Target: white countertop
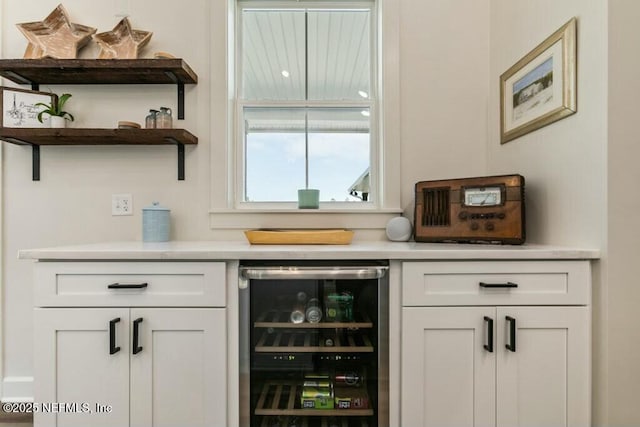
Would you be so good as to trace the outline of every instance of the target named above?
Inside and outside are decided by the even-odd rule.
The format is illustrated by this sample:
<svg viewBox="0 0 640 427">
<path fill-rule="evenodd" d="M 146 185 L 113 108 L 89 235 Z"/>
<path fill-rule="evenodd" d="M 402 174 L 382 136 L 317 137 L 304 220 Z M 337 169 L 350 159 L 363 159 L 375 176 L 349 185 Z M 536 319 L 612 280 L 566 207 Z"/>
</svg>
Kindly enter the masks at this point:
<svg viewBox="0 0 640 427">
<path fill-rule="evenodd" d="M 34 249 L 19 250 L 19 258 L 24 259 L 53 260 L 218 260 L 281 259 L 389 259 L 412 260 L 465 260 L 480 259 L 484 260 L 529 259 L 597 259 L 600 255 L 599 250 L 593 249 L 562 247 L 539 245 L 519 245 L 451 244 L 377 241 L 373 242 L 355 242 L 349 245 L 252 245 L 247 242 L 234 241 L 230 242 L 218 241 L 174 241 L 163 243 L 147 243 L 137 242 L 116 242 Z"/>
</svg>

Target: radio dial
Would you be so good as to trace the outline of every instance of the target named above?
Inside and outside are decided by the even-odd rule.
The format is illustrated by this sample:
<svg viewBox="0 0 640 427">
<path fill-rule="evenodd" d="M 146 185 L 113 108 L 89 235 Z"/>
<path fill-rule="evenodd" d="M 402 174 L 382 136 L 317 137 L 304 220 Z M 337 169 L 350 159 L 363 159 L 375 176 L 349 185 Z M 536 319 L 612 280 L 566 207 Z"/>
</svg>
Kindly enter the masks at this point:
<svg viewBox="0 0 640 427">
<path fill-rule="evenodd" d="M 479 229 L 479 224 L 476 222 L 472 222 L 470 225 L 471 230 L 476 231 Z"/>
<path fill-rule="evenodd" d="M 496 228 L 495 227 L 494 223 L 490 222 L 487 222 L 485 225 L 485 229 L 488 231 L 492 231 Z"/>
</svg>

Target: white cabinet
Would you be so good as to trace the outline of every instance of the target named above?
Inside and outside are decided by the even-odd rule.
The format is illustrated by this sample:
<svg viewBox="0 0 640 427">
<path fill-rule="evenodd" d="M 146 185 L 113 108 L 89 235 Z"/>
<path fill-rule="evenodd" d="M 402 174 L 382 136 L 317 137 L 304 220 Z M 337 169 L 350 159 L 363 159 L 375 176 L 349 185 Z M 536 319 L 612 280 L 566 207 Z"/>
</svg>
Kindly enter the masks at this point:
<svg viewBox="0 0 640 427">
<path fill-rule="evenodd" d="M 148 263 L 146 271 L 133 274 L 125 281 L 113 282 L 113 274 L 123 274 L 120 263 L 98 263 L 100 268 L 92 274 L 74 263 L 48 263 L 37 273 L 41 280 L 35 284 L 48 292 L 50 282 L 42 277 L 86 276 L 88 285 L 83 298 L 89 298 L 88 294 L 117 283 L 126 287 L 111 288 L 117 295 L 110 295 L 124 301 L 126 292 L 143 307 L 39 307 L 35 309 L 35 402 L 64 403 L 51 411 L 35 413 L 34 427 L 55 426 L 97 426 L 122 427 L 201 426 L 226 425 L 227 397 L 226 309 L 222 307 L 171 307 L 170 298 L 166 297 L 165 307 L 145 307 L 146 291 L 151 291 L 149 297 L 157 304 L 162 302 L 157 293 L 171 295 L 170 263 L 157 264 Z M 213 270 L 220 273 L 207 278 L 206 286 L 220 286 L 220 293 L 225 294 L 224 263 L 177 263 L 172 292 L 184 301 L 193 290 L 194 277 Z M 82 278 L 73 285 L 82 290 Z M 160 278 L 152 269 L 160 265 Z M 52 304 L 58 302 L 53 296 L 47 300 Z"/>
<path fill-rule="evenodd" d="M 587 262 L 437 262 L 403 263 L 402 345 L 401 354 L 401 422 L 404 427 L 422 426 L 426 427 L 467 426 L 531 427 L 588 426 L 590 422 L 590 355 L 589 266 Z M 527 305 L 527 294 L 531 294 L 531 300 L 540 305 Z M 457 293 L 462 304 L 453 305 Z M 556 295 L 563 305 L 553 305 Z"/>
<path fill-rule="evenodd" d="M 226 396 L 225 378 L 226 374 L 226 325 L 224 309 L 139 309 L 131 311 L 132 323 L 139 319 L 145 319 L 139 324 L 140 332 L 139 340 L 142 350 L 131 356 L 130 374 L 131 402 L 131 425 L 160 427 L 183 426 L 208 426 L 225 424 Z"/>
<path fill-rule="evenodd" d="M 497 345 L 496 352 L 497 375 L 496 393 L 498 406 L 496 425 L 501 427 L 524 426 L 585 426 L 590 426 L 590 376 L 590 325 L 591 321 L 588 307 L 501 307 L 497 309 Z M 507 316 L 515 320 L 515 351 L 504 348 L 510 341 L 509 334 L 511 327 L 506 320 Z"/>
<path fill-rule="evenodd" d="M 34 426 L 129 426 L 129 361 L 130 353 L 128 309 L 35 309 L 34 371 L 35 385 L 34 402 L 52 403 L 79 404 L 87 403 L 92 407 L 79 409 L 71 408 L 67 411 L 35 412 L 34 417 Z M 120 319 L 114 326 L 120 351 L 110 355 L 109 329 L 110 321 Z M 93 410 L 96 404 L 109 405 L 113 408 L 109 413 L 82 413 L 85 409 Z"/>
<path fill-rule="evenodd" d="M 401 408 L 402 426 L 412 427 L 423 426 L 435 427 L 462 426 L 472 427 L 492 425 L 494 420 L 495 392 L 495 357 L 484 350 L 483 316 L 491 315 L 491 309 L 470 307 L 464 308 L 404 308 L 402 316 L 402 375 Z"/>
</svg>

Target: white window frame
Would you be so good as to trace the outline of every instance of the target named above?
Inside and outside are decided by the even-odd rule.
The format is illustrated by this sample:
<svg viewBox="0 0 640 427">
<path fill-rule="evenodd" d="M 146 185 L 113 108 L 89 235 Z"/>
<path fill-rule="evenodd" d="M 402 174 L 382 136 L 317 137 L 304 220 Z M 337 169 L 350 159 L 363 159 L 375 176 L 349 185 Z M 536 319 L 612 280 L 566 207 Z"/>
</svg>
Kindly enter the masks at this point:
<svg viewBox="0 0 640 427">
<path fill-rule="evenodd" d="M 235 116 L 236 120 L 235 147 L 236 148 L 234 206 L 239 209 L 297 210 L 297 203 L 293 201 L 252 202 L 244 200 L 246 172 L 245 133 L 245 123 L 242 119 L 244 108 L 252 107 L 297 108 L 330 108 L 334 107 L 355 108 L 368 108 L 370 112 L 369 153 L 370 181 L 370 199 L 365 202 L 349 201 L 320 202 L 320 209 L 342 209 L 347 210 L 374 209 L 378 207 L 379 145 L 379 122 L 377 112 L 378 99 L 377 22 L 376 0 L 348 1 L 314 1 L 242 0 L 237 2 L 236 25 L 237 30 L 236 35 L 236 90 L 235 94 L 236 104 Z M 309 10 L 370 10 L 370 15 L 370 52 L 370 92 L 368 100 L 326 101 L 304 100 L 298 101 L 264 100 L 245 100 L 240 95 L 241 84 L 243 75 L 242 63 L 243 25 L 241 12 L 246 9 Z"/>
<path fill-rule="evenodd" d="M 238 0 L 227 0 L 225 25 L 226 37 L 226 85 L 212 84 L 211 109 L 212 114 L 210 163 L 211 167 L 211 188 L 210 228 L 215 229 L 243 229 L 255 227 L 348 227 L 355 229 L 382 230 L 389 219 L 404 211 L 401 206 L 400 141 L 400 83 L 399 78 L 400 0 L 375 0 L 377 52 L 371 59 L 377 63 L 377 80 L 370 82 L 377 92 L 375 115 L 372 119 L 371 138 L 375 137 L 378 145 L 371 166 L 377 168 L 375 187 L 372 203 L 347 202 L 330 202 L 317 210 L 299 210 L 291 204 L 285 206 L 279 203 L 269 206 L 267 202 L 249 203 L 236 203 L 244 195 L 238 183 L 242 182 L 238 165 L 242 158 L 238 150 L 238 133 L 241 129 L 236 121 L 238 104 L 236 80 L 239 76 L 236 59 L 238 43 L 235 29 L 238 24 Z M 216 36 L 220 34 L 217 29 L 211 32 L 213 46 L 222 46 Z M 211 20 L 220 28 L 220 15 L 214 13 Z M 212 73 L 219 69 L 214 53 Z M 220 146 L 220 137 L 226 137 L 226 145 Z M 219 99 L 226 99 L 227 103 L 221 104 Z M 331 5 L 331 0 L 322 3 Z"/>
</svg>

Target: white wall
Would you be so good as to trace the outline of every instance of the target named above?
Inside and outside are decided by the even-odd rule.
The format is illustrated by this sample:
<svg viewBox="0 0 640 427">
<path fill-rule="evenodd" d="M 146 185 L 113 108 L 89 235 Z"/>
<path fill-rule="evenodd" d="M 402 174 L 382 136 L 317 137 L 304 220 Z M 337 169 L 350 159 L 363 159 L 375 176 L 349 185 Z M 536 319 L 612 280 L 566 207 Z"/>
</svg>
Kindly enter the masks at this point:
<svg viewBox="0 0 640 427">
<path fill-rule="evenodd" d="M 411 206 L 414 198 L 414 186 L 416 181 L 466 177 L 482 175 L 486 170 L 487 100 L 489 76 L 488 59 L 489 55 L 488 0 L 402 0 L 400 34 L 401 72 L 402 192 L 403 207 Z"/>
<path fill-rule="evenodd" d="M 199 137 L 199 146 L 186 148 L 186 181 L 177 181 L 176 147 L 153 147 L 42 147 L 41 152 L 41 182 L 31 181 L 31 149 L 4 143 L 3 174 L 3 191 L 4 301 L 3 308 L 5 397 L 30 393 L 30 386 L 21 382 L 32 372 L 32 283 L 32 262 L 16 259 L 17 251 L 26 248 L 85 242 L 141 239 L 141 208 L 156 200 L 172 209 L 176 239 L 196 239 L 205 235 L 208 229 L 209 147 L 211 139 L 209 132 L 210 42 L 210 2 L 206 0 L 188 0 L 178 15 L 174 14 L 176 3 L 170 0 L 88 2 L 80 0 L 67 0 L 64 4 L 73 22 L 97 27 L 99 32 L 111 30 L 118 21 L 116 5 L 127 7 L 134 27 L 153 31 L 154 36 L 142 56 L 150 57 L 157 50 L 167 51 L 184 58 L 199 75 L 199 85 L 186 87 L 186 121 L 175 125 L 188 129 Z M 43 86 L 40 90 L 73 93 L 67 107 L 77 117 L 73 126 L 115 128 L 118 120 L 143 121 L 148 108 L 163 105 L 176 109 L 176 90 L 174 86 Z M 58 0 L 2 1 L 2 58 L 21 58 L 26 44 L 15 23 L 41 20 L 58 5 Z M 135 216 L 111 217 L 110 200 L 113 193 L 133 193 Z M 81 57 L 97 57 L 97 49 L 93 43 L 82 50 Z"/>
<path fill-rule="evenodd" d="M 4 272 L 2 317 L 4 336 L 4 397 L 29 396 L 32 370 L 32 262 L 15 259 L 19 249 L 81 243 L 141 239 L 141 208 L 156 200 L 172 210 L 172 238 L 179 240 L 209 240 L 231 237 L 243 238 L 239 231 L 210 230 L 209 225 L 210 196 L 221 186 L 220 171 L 210 168 L 210 158 L 225 152 L 226 136 L 225 35 L 227 18 L 224 1 L 190 0 L 180 3 L 180 13 L 176 15 L 177 2 L 170 0 L 118 0 L 102 2 L 67 0 L 63 3 L 74 22 L 97 27 L 99 32 L 111 30 L 121 18 L 115 16 L 121 7 L 127 8 L 133 27 L 155 32 L 142 57 L 149 57 L 155 51 L 167 51 L 185 59 L 199 76 L 199 85 L 186 87 L 186 121 L 174 125 L 186 128 L 199 137 L 199 146 L 186 148 L 186 181 L 176 181 L 176 151 L 174 147 L 42 147 L 41 182 L 31 182 L 31 149 L 4 143 L 3 165 L 3 264 Z M 401 140 L 387 142 L 401 145 L 401 206 L 410 210 L 415 182 L 421 180 L 484 174 L 487 120 L 488 50 L 488 0 L 398 0 L 402 22 L 399 35 Z M 174 86 L 42 86 L 40 90 L 67 91 L 74 94 L 67 106 L 77 116 L 76 127 L 114 127 L 119 119 L 142 122 L 148 108 L 162 106 L 176 107 L 176 95 Z M 1 58 L 21 58 L 27 42 L 15 27 L 15 23 L 41 20 L 58 5 L 58 0 L 2 0 L 0 20 Z M 110 200 L 113 193 L 133 193 L 135 216 L 111 217 Z M 81 57 L 96 57 L 97 51 L 94 44 L 82 51 Z"/>
<path fill-rule="evenodd" d="M 612 331 L 606 326 L 607 314 L 612 309 L 607 304 L 607 261 L 606 249 L 607 193 L 607 30 L 607 1 L 599 0 L 491 0 L 490 21 L 490 68 L 488 162 L 488 173 L 521 173 L 526 177 L 527 241 L 536 243 L 591 247 L 602 249 L 603 261 L 595 265 L 593 296 L 593 381 L 594 425 L 606 425 L 607 409 L 607 348 L 606 335 Z M 499 76 L 518 60 L 574 16 L 578 19 L 577 40 L 577 87 L 578 113 L 500 146 L 499 101 Z"/>
<path fill-rule="evenodd" d="M 609 46 L 608 161 L 608 265 L 607 272 L 608 294 L 608 325 L 606 330 L 608 353 L 608 390 L 609 426 L 640 425 L 640 411 L 638 407 L 638 396 L 640 392 L 640 316 L 638 312 L 640 265 L 638 261 L 640 234 L 638 223 L 640 208 L 640 169 L 638 165 L 640 150 L 637 125 L 640 112 L 637 99 L 640 95 L 640 54 L 637 49 L 640 44 L 640 33 L 637 26 L 640 21 L 640 3 L 635 0 L 610 0 L 609 5 Z"/>
<path fill-rule="evenodd" d="M 606 115 L 606 3 L 601 0 L 538 0 L 534 2 L 526 0 L 491 0 L 491 44 L 489 106 L 488 170 L 492 173 L 521 173 L 526 178 L 528 241 L 538 243 L 576 245 L 599 248 L 603 234 L 604 209 L 602 199 L 605 193 Z M 522 57 L 574 16 L 578 18 L 578 72 L 578 113 L 500 146 L 499 109 L 499 76 Z"/>
</svg>

